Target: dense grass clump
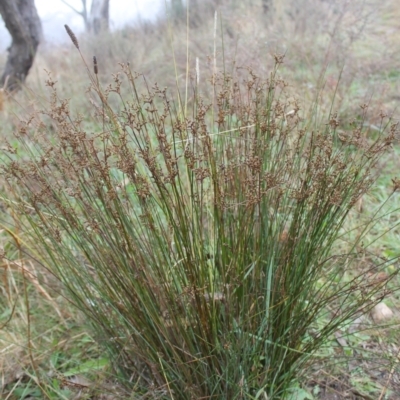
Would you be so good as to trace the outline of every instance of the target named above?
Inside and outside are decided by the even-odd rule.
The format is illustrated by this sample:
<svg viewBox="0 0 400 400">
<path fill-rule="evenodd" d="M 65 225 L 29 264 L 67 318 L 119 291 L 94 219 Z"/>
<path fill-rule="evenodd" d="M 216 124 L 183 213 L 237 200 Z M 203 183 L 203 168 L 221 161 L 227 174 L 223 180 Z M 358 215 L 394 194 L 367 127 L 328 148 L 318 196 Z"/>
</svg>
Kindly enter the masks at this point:
<svg viewBox="0 0 400 400">
<path fill-rule="evenodd" d="M 99 343 L 107 349 L 122 383 L 139 396 L 148 394 L 155 398 L 190 399 L 283 398 L 307 361 L 343 323 L 374 306 L 388 291 L 382 290 L 386 281 L 373 279 L 380 263 L 365 263 L 351 279 L 343 279 L 347 268 L 363 254 L 362 235 L 344 248 L 336 245 L 348 213 L 373 183 L 372 168 L 394 141 L 398 126 L 382 123 L 382 133 L 372 141 L 363 130 L 362 120 L 340 134 L 338 116 L 328 115 L 323 123 L 302 119 L 301 104 L 286 95 L 287 83 L 278 77 L 277 68 L 284 58 L 276 55 L 276 67 L 267 79 L 257 76 L 252 70 L 235 72 L 234 76 L 214 74 L 207 85 L 194 81 L 192 96 L 184 105 L 180 97 L 174 102 L 166 89 L 150 85 L 125 64 L 111 86 L 103 90 L 97 79 L 97 60 L 90 89 L 96 114 L 91 125 L 80 115 L 72 116 L 66 100 L 60 100 L 50 75 L 47 83 L 51 92 L 51 106 L 23 123 L 16 134 L 23 157 L 16 157 L 14 147 L 8 146 L 3 171 L 13 197 L 14 212 L 26 229 L 30 252 L 62 281 L 72 302 L 86 315 Z"/>
</svg>

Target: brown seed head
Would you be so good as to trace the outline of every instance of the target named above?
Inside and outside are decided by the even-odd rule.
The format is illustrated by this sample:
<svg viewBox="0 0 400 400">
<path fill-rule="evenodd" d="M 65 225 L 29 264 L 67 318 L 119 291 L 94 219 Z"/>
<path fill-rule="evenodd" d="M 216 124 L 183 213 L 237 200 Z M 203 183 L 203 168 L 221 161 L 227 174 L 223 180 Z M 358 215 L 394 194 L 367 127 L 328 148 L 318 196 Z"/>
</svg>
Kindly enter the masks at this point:
<svg viewBox="0 0 400 400">
<path fill-rule="evenodd" d="M 98 69 L 97 60 L 96 56 L 93 56 L 93 60 L 94 72 L 97 76 L 98 73 Z"/>
<path fill-rule="evenodd" d="M 64 26 L 67 32 L 71 39 L 71 40 L 77 49 L 79 49 L 79 44 L 77 39 L 75 35 L 68 25 L 65 24 Z"/>
<path fill-rule="evenodd" d="M 393 185 L 393 189 L 394 193 L 395 191 L 399 191 L 400 187 L 400 179 L 398 178 L 393 178 L 392 181 Z"/>
</svg>

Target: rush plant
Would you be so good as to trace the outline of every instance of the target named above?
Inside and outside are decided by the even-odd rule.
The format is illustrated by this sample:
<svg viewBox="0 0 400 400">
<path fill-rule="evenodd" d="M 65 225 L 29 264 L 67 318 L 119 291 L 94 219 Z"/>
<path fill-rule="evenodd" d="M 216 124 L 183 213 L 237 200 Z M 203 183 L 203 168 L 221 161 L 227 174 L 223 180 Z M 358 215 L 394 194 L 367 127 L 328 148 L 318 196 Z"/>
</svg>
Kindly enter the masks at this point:
<svg viewBox="0 0 400 400">
<path fill-rule="evenodd" d="M 394 141 L 398 126 L 382 121 L 381 135 L 371 140 L 360 121 L 341 134 L 337 115 L 329 115 L 318 124 L 313 116 L 303 119 L 301 105 L 286 94 L 287 84 L 276 73 L 284 58 L 276 55 L 276 66 L 268 78 L 259 77 L 250 69 L 229 74 L 214 74 L 208 83 L 194 82 L 193 96 L 184 104 L 171 98 L 168 90 L 149 86 L 143 77 L 123 64 L 113 83 L 104 90 L 99 82 L 96 59 L 90 87 L 95 116 L 72 115 L 67 100 L 58 99 L 55 83 L 49 75 L 50 105 L 23 123 L 16 134 L 19 145 L 4 150 L 2 170 L 11 194 L 7 203 L 25 229 L 27 250 L 61 280 L 71 301 L 85 314 L 98 342 L 107 350 L 121 382 L 139 398 L 182 399 L 282 399 L 306 363 L 342 324 L 371 308 L 387 294 L 382 280 L 374 280 L 375 272 L 384 265 L 375 261 L 358 267 L 350 278 L 345 274 L 363 253 L 362 235 L 345 246 L 339 241 L 348 214 L 374 181 L 373 167 Z M 72 33 L 71 38 L 79 51 L 79 43 Z"/>
</svg>

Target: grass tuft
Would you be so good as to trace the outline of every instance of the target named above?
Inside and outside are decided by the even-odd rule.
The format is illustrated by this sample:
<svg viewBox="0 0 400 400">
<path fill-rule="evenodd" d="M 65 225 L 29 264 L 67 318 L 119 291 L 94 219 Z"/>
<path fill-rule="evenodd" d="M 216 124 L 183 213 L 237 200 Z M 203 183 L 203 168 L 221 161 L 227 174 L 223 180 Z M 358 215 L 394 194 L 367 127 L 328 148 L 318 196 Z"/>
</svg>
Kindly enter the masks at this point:
<svg viewBox="0 0 400 400">
<path fill-rule="evenodd" d="M 40 113 L 35 113 L 17 130 L 18 150 L 9 145 L 3 152 L 2 174 L 8 184 L 9 206 L 23 228 L 29 251 L 63 283 L 71 302 L 85 314 L 98 343 L 106 349 L 123 386 L 138 395 L 172 399 L 226 398 L 277 399 L 288 395 L 301 370 L 337 330 L 368 311 L 390 293 L 387 284 L 397 271 L 375 280 L 377 273 L 391 262 L 371 257 L 349 277 L 346 271 L 368 253 L 362 242 L 371 224 L 366 224 L 359 235 L 342 246 L 346 218 L 375 181 L 374 169 L 381 156 L 391 148 L 399 128 L 382 114 L 379 132 L 369 137 L 361 120 L 342 128 L 336 114 L 327 115 L 319 123 L 314 117 L 304 118 L 302 105 L 287 93 L 288 83 L 277 76 L 284 57 L 276 56 L 274 69 L 267 78 L 259 77 L 251 68 L 234 70 L 233 74 L 214 72 L 208 81 L 192 81 L 193 90 L 184 107 L 156 84 L 150 87 L 145 78 L 133 72 L 127 64 L 121 64 L 121 71 L 114 75 L 114 83 L 104 89 L 88 68 L 95 123 L 88 126 L 81 115 L 72 116 L 68 101 L 58 97 L 56 84 L 49 74 L 50 105 Z M 65 26 L 75 46 L 80 50 L 75 35 Z"/>
</svg>

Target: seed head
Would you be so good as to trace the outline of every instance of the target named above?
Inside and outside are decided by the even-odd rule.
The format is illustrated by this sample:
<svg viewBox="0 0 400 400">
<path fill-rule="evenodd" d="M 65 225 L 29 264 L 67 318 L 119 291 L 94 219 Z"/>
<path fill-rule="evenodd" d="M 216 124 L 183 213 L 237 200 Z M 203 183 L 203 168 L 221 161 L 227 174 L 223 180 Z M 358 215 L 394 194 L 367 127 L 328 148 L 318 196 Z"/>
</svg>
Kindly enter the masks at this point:
<svg viewBox="0 0 400 400">
<path fill-rule="evenodd" d="M 77 49 L 79 49 L 79 44 L 77 39 L 75 35 L 68 25 L 65 24 L 64 26 L 67 32 L 71 39 L 71 40 Z"/>
<path fill-rule="evenodd" d="M 400 187 L 400 179 L 398 178 L 394 178 L 392 179 L 393 187 L 393 192 L 398 191 L 399 191 Z"/>
<path fill-rule="evenodd" d="M 96 56 L 93 56 L 93 60 L 94 72 L 97 76 L 98 73 L 98 68 Z"/>
</svg>

